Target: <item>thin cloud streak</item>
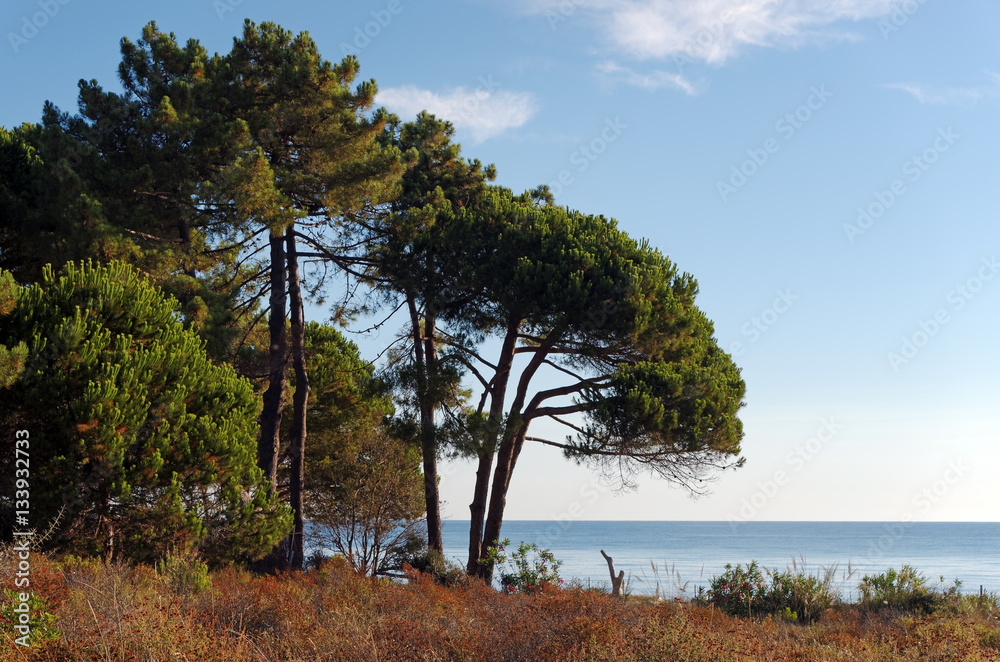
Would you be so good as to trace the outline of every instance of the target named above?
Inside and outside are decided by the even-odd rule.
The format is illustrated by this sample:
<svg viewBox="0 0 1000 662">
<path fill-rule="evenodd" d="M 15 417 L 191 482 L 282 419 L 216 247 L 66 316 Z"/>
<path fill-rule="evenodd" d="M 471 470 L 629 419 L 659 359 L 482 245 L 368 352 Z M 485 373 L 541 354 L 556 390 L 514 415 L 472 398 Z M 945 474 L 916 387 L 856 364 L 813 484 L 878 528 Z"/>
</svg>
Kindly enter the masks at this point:
<svg viewBox="0 0 1000 662">
<path fill-rule="evenodd" d="M 619 82 L 653 91 L 666 87 L 680 90 L 691 96 L 695 96 L 704 92 L 707 86 L 703 81 L 692 82 L 681 74 L 657 70 L 653 70 L 647 73 L 641 73 L 615 63 L 610 60 L 597 65 L 597 72 L 610 82 L 615 83 Z"/>
<path fill-rule="evenodd" d="M 910 83 L 892 83 L 884 85 L 883 87 L 904 92 L 912 96 L 922 105 L 938 105 L 968 107 L 974 106 L 980 99 L 996 97 L 1000 91 L 1000 75 L 990 72 L 986 73 L 992 80 L 992 85 L 987 85 L 967 87 L 940 87 Z"/>
<path fill-rule="evenodd" d="M 681 57 L 718 65 L 740 55 L 748 47 L 782 48 L 799 46 L 808 43 L 857 38 L 835 27 L 836 23 L 879 18 L 902 6 L 904 0 L 571 0 L 573 8 L 592 18 L 604 31 L 613 51 L 640 60 L 662 60 Z M 567 0 L 542 0 L 531 5 L 521 4 L 523 10 L 536 14 L 566 13 Z"/>
</svg>

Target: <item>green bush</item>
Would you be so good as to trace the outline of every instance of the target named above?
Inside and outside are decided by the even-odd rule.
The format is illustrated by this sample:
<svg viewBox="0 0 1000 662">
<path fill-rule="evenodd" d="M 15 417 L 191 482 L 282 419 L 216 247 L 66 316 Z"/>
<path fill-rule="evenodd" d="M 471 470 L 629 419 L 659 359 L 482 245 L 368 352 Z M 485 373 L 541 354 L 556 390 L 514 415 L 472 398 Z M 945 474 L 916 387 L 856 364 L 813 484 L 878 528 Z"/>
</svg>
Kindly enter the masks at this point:
<svg viewBox="0 0 1000 662">
<path fill-rule="evenodd" d="M 930 614 L 943 605 L 945 601 L 943 594 L 932 592 L 926 585 L 926 578 L 908 565 L 903 565 L 898 572 L 891 568 L 884 573 L 873 575 L 865 575 L 858 588 L 861 593 L 860 606 L 875 611 L 890 609 L 921 614 Z"/>
<path fill-rule="evenodd" d="M 54 627 L 56 616 L 50 612 L 45 600 L 35 592 L 30 591 L 27 600 L 30 630 L 27 640 L 29 646 L 58 639 L 60 635 L 59 631 Z M 22 614 L 14 611 L 20 604 L 20 591 L 4 590 L 4 597 L 3 602 L 0 606 L 0 632 L 7 638 L 13 640 L 26 636 L 21 632 L 15 629 L 17 625 L 23 624 L 20 618 Z"/>
<path fill-rule="evenodd" d="M 749 616 L 770 612 L 773 605 L 765 579 L 755 560 L 751 561 L 744 569 L 739 563 L 735 567 L 730 564 L 726 564 L 726 571 L 720 576 L 712 577 L 710 588 L 705 596 L 708 602 L 730 615 Z"/>
<path fill-rule="evenodd" d="M 961 593 L 962 581 L 956 580 L 953 586 L 943 593 L 941 603 L 935 611 L 961 616 L 978 616 L 988 618 L 997 618 L 1000 614 L 1000 595 L 993 592 L 965 595 Z"/>
<path fill-rule="evenodd" d="M 184 545 L 197 546 L 212 564 L 261 557 L 289 532 L 291 515 L 256 464 L 259 400 L 250 381 L 237 375 L 233 366 L 214 364 L 205 351 L 202 338 L 179 322 L 177 301 L 166 296 L 140 269 L 118 261 L 105 265 L 89 261 L 66 264 L 58 274 L 49 264 L 43 270 L 43 281 L 15 289 L 14 300 L 0 305 L 0 345 L 13 348 L 23 341 L 29 349 L 17 385 L 0 389 L 0 439 L 25 441 L 23 430 L 30 430 L 31 512 L 35 522 L 58 522 L 42 549 L 151 562 Z M 10 536 L 13 529 L 15 453 L 0 453 L 0 536 Z"/>
<path fill-rule="evenodd" d="M 157 573 L 164 582 L 175 594 L 184 596 L 196 595 L 212 586 L 207 564 L 200 560 L 195 554 L 189 552 L 181 555 L 171 554 L 156 563 Z"/>
<path fill-rule="evenodd" d="M 762 571 L 755 560 L 745 566 L 727 564 L 726 570 L 721 576 L 713 577 L 710 589 L 698 598 L 731 615 L 750 617 L 773 614 L 787 621 L 812 623 L 819 619 L 823 612 L 835 604 L 838 598 L 827 580 L 801 572 L 770 570 Z"/>
<path fill-rule="evenodd" d="M 465 571 L 461 566 L 448 560 L 439 551 L 426 549 L 409 558 L 405 563 L 415 570 L 432 575 L 436 583 L 447 586 L 458 585 L 465 577 Z"/>
<path fill-rule="evenodd" d="M 772 580 L 769 594 L 772 612 L 783 615 L 787 620 L 798 620 L 805 623 L 812 623 L 818 620 L 824 611 L 837 603 L 837 596 L 830 587 L 829 582 L 802 572 L 787 572 L 769 571 Z M 793 618 L 787 618 L 788 613 Z"/>
<path fill-rule="evenodd" d="M 516 551 L 508 554 L 505 549 L 510 543 L 508 538 L 489 547 L 486 559 L 480 559 L 480 564 L 492 564 L 499 572 L 501 590 L 506 593 L 537 593 L 547 587 L 560 586 L 563 582 L 557 571 L 563 562 L 556 559 L 550 550 L 541 548 L 536 544 L 520 543 Z"/>
</svg>

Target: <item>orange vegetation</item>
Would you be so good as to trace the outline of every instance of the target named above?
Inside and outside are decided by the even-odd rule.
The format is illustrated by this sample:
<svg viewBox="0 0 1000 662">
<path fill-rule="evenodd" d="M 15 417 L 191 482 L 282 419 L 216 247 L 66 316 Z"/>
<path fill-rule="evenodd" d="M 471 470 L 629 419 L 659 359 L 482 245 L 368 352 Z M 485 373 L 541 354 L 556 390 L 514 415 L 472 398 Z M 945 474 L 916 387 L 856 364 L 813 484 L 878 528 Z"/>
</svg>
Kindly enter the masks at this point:
<svg viewBox="0 0 1000 662">
<path fill-rule="evenodd" d="M 260 578 L 232 568 L 212 573 L 209 588 L 175 582 L 151 568 L 75 560 L 57 562 L 36 556 L 32 557 L 32 583 L 53 618 L 49 638 L 39 637 L 29 649 L 14 645 L 9 622 L 1 623 L 0 661 L 158 661 L 171 660 L 252 662 L 269 661 L 511 660 L 702 660 L 706 661 L 805 660 L 1000 660 L 1000 627 L 987 616 L 914 617 L 870 614 L 851 607 L 827 611 L 815 625 L 804 626 L 773 619 L 751 620 L 728 616 L 710 608 L 631 597 L 624 599 L 577 588 L 548 590 L 536 595 L 504 595 L 476 582 L 456 587 L 440 587 L 425 576 L 414 576 L 408 585 L 362 578 L 336 562 L 306 573 Z M 13 554 L 0 555 L 0 572 L 13 577 Z"/>
</svg>

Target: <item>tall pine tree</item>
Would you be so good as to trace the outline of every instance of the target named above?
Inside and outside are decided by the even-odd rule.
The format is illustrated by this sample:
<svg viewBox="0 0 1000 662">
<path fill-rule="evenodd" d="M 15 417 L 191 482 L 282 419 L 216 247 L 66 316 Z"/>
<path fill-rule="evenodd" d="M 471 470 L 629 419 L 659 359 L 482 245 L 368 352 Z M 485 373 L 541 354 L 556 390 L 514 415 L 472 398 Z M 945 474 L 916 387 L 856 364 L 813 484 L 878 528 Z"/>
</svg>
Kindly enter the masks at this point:
<svg viewBox="0 0 1000 662">
<path fill-rule="evenodd" d="M 407 159 L 408 167 L 403 176 L 400 194 L 369 229 L 371 240 L 371 273 L 375 284 L 391 303 L 404 306 L 409 324 L 404 339 L 406 362 L 397 369 L 403 391 L 414 395 L 410 414 L 417 418 L 422 455 L 429 549 L 443 552 L 437 466 L 440 430 L 436 418 L 442 407 L 448 409 L 460 405 L 459 380 L 464 369 L 461 354 L 440 355 L 438 320 L 442 310 L 467 305 L 474 297 L 467 292 L 460 292 L 453 281 L 457 265 L 448 263 L 447 258 L 463 259 L 441 243 L 445 238 L 448 226 L 457 211 L 475 207 L 486 191 L 486 182 L 495 179 L 495 167 L 461 158 L 459 145 L 452 142 L 454 126 L 422 111 L 414 121 L 393 127 L 391 142 Z"/>
</svg>

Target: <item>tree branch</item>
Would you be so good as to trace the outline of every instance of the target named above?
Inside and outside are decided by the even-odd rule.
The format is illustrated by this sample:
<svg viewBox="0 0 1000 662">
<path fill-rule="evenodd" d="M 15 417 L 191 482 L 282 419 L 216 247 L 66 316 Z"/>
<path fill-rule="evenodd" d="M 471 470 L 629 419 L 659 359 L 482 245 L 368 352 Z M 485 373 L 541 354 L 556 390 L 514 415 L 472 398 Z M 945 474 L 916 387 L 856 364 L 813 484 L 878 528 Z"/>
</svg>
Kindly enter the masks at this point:
<svg viewBox="0 0 1000 662">
<path fill-rule="evenodd" d="M 126 228 L 122 228 L 127 232 L 133 235 L 141 237 L 150 241 L 154 241 L 164 243 L 174 243 L 179 244 L 184 242 L 181 238 L 176 238 L 168 239 L 159 237 L 142 232 L 137 231 Z"/>
</svg>

